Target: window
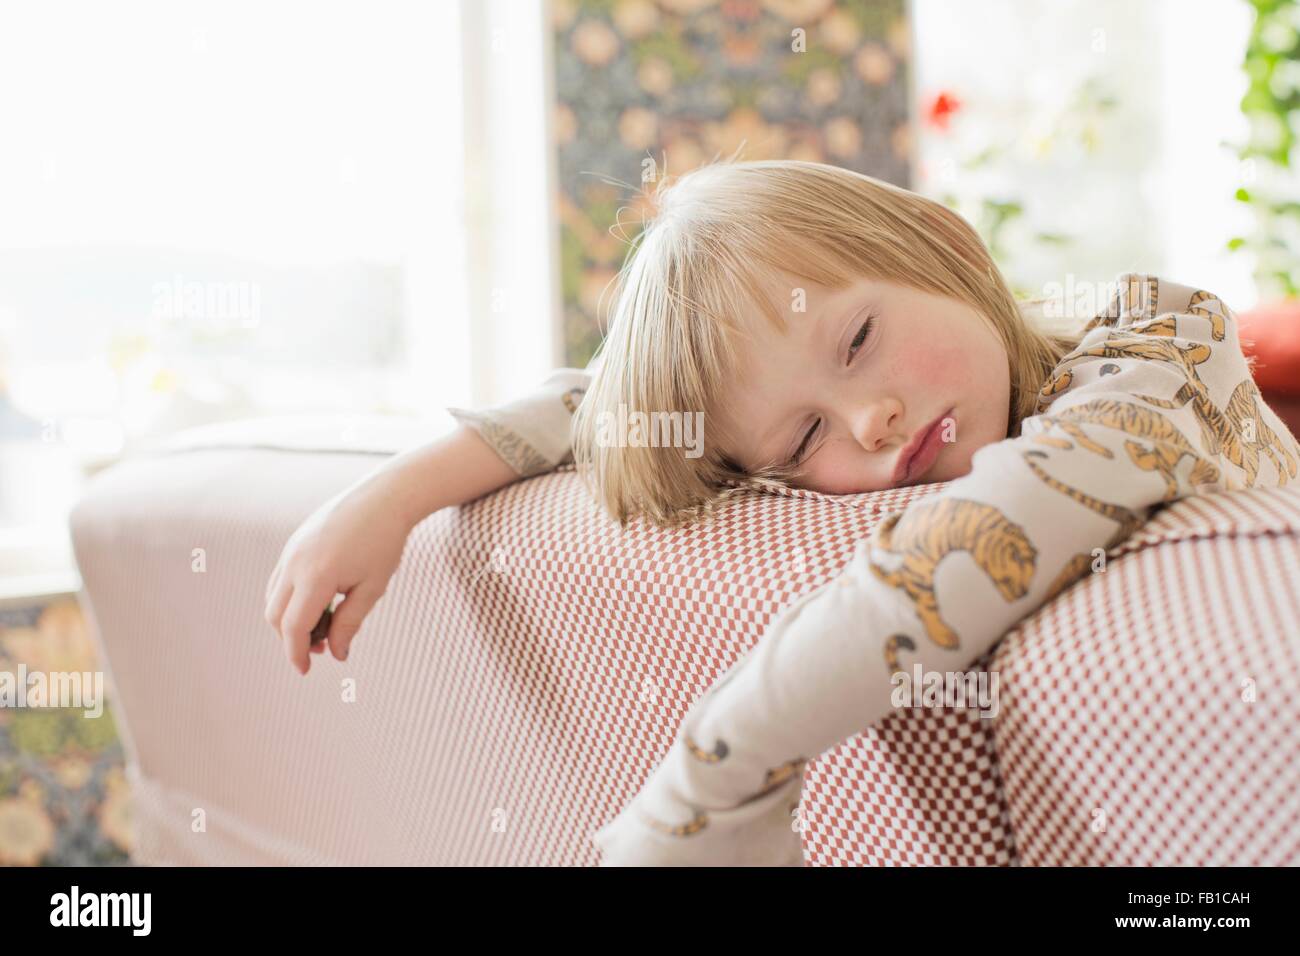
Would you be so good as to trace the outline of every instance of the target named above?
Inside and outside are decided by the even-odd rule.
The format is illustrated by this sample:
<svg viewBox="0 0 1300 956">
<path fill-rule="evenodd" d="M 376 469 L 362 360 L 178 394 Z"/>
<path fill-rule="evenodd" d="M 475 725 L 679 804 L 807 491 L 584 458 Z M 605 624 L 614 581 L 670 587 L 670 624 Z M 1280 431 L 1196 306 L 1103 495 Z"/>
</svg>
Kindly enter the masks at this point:
<svg viewBox="0 0 1300 956">
<path fill-rule="evenodd" d="M 1042 295 L 1047 282 L 1108 283 L 1119 272 L 1134 269 L 1217 290 L 1239 310 L 1255 304 L 1250 261 L 1227 253 L 1226 242 L 1248 225 L 1249 214 L 1232 200 L 1244 172 L 1228 143 L 1245 141 L 1246 127 L 1238 105 L 1247 85 L 1241 68 L 1251 19 L 1249 5 L 1208 0 L 1164 0 L 1147 4 L 1094 0 L 1045 4 L 1013 0 L 989 0 L 976 4 L 942 0 L 913 0 L 918 129 L 916 190 L 950 203 L 981 231 L 1014 288 L 1023 295 Z"/>
<path fill-rule="evenodd" d="M 232 415 L 295 409 L 433 412 L 445 405 L 483 403 L 504 397 L 509 383 L 539 379 L 552 363 L 549 261 L 545 223 L 547 170 L 540 2 L 465 3 L 408 1 L 371 3 L 51 3 L 8 6 L 0 35 L 0 301 L 11 401 L 37 420 L 112 413 L 129 434 L 148 432 L 161 415 L 174 426 Z"/>
<path fill-rule="evenodd" d="M 10 496 L 0 496 L 0 528 L 39 514 L 57 525 L 73 495 L 36 474 L 15 482 L 51 443 L 81 455 L 116 454 L 132 443 L 211 421 L 289 412 L 438 414 L 447 405 L 480 405 L 503 400 L 540 381 L 557 361 L 544 0 L 351 0 L 347 2 L 51 2 L 6 5 L 0 15 L 0 439 L 7 456 Z"/>
</svg>

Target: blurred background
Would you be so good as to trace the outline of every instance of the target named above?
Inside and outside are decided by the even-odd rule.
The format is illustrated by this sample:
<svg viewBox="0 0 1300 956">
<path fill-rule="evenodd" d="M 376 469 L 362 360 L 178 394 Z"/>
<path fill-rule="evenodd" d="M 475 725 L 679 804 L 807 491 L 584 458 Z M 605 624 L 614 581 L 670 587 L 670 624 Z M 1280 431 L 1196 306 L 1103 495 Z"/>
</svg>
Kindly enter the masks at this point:
<svg viewBox="0 0 1300 956">
<path fill-rule="evenodd" d="M 842 165 L 943 200 L 978 228 L 1019 295 L 1063 298 L 1133 268 L 1216 291 L 1239 313 L 1257 309 L 1299 339 L 1300 199 L 1294 162 L 1300 103 L 1300 4 L 1291 0 L 375 0 L 364 2 L 78 2 L 0 3 L 0 669 L 92 670 L 98 667 L 80 610 L 65 521 L 85 481 L 101 468 L 190 428 L 253 417 L 406 415 L 428 420 L 431 438 L 453 424 L 444 407 L 488 404 L 517 396 L 557 365 L 584 366 L 599 341 L 611 282 L 645 213 L 638 191 L 717 157 L 805 159 Z M 131 840 L 130 815 L 112 723 L 54 711 L 0 709 L 0 864 L 124 863 Z"/>
</svg>

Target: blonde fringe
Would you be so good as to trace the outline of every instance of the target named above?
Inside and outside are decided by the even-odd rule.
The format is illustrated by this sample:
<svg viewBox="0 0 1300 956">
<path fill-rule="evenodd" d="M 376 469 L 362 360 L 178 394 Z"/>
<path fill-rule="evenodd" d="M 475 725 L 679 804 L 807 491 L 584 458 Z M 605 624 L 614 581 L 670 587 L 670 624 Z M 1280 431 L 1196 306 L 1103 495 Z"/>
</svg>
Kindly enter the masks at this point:
<svg viewBox="0 0 1300 956">
<path fill-rule="evenodd" d="M 644 198 L 656 212 L 630 246 L 616 280 L 610 327 L 597 352 L 600 367 L 572 420 L 574 459 L 594 498 L 624 528 L 637 515 L 666 528 L 710 519 L 720 504 L 747 490 L 779 490 L 800 474 L 796 468 L 775 465 L 749 473 L 719 451 L 716 439 L 694 460 L 671 448 L 603 446 L 596 440 L 602 413 L 615 414 L 620 404 L 630 409 L 711 413 L 717 409 L 740 342 L 748 337 L 744 309 L 755 306 L 778 329 L 785 330 L 783 308 L 760 293 L 765 279 L 780 272 L 837 289 L 863 278 L 893 282 L 962 301 L 986 317 L 1006 346 L 1011 372 L 1010 436 L 1034 409 L 1040 385 L 1060 359 L 1079 342 L 1080 333 L 1048 333 L 1027 316 L 1028 303 L 1017 302 L 973 227 L 940 203 L 872 177 L 825 164 L 796 161 L 721 161 L 706 164 L 678 179 L 665 176 Z"/>
</svg>

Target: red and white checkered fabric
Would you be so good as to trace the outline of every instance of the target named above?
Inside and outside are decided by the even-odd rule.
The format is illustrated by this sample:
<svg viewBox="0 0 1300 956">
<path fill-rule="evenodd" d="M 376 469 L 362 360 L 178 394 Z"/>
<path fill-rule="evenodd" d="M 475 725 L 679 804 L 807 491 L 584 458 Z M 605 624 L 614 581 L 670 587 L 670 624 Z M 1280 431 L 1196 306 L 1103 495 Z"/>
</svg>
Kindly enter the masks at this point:
<svg viewBox="0 0 1300 956">
<path fill-rule="evenodd" d="M 470 505 L 434 514 L 412 533 L 401 567 L 366 624 L 347 663 L 317 657 L 306 679 L 293 672 L 261 616 L 263 587 L 284 540 L 314 506 L 375 465 L 362 455 L 212 448 L 124 464 L 100 476 L 74 518 L 74 542 L 124 719 L 136 798 L 137 860 L 142 863 L 591 864 L 598 858 L 590 837 L 631 799 L 670 744 L 687 706 L 754 643 L 781 609 L 834 576 L 883 515 L 942 488 L 937 484 L 840 498 L 805 491 L 743 496 L 726 505 L 710 525 L 667 531 L 638 522 L 622 533 L 600 513 L 571 467 L 514 485 Z M 1108 562 L 1017 628 L 986 659 L 1002 676 L 1000 714 L 991 720 L 965 710 L 905 709 L 809 764 L 803 800 L 806 856 L 812 865 L 1206 862 L 1299 862 L 1300 654 L 1300 490 L 1258 490 L 1182 501 L 1163 511 Z M 193 574 L 193 548 L 206 549 L 207 573 Z M 340 702 L 342 679 L 355 681 L 354 702 Z M 1253 704 L 1239 700 L 1247 676 L 1258 691 Z M 207 831 L 193 831 L 194 809 L 206 811 Z M 1105 811 L 1105 832 L 1092 832 L 1096 808 Z"/>
<path fill-rule="evenodd" d="M 1300 489 L 1255 489 L 1182 500 L 1154 517 L 1140 532 L 1114 552 L 1106 570 L 1083 580 L 1002 641 L 991 658 L 1003 681 L 996 745 L 1020 861 L 1025 865 L 1300 865 L 1300 529 Z"/>
<path fill-rule="evenodd" d="M 834 576 L 884 513 L 940 489 L 939 485 L 836 498 L 805 491 L 746 496 L 725 507 L 711 526 L 666 531 L 638 521 L 623 533 L 599 514 L 570 467 L 488 498 L 469 510 L 454 549 L 435 534 L 418 562 L 439 565 L 433 580 L 469 584 L 478 601 L 474 616 L 456 621 L 457 633 L 513 635 L 526 659 L 511 666 L 539 682 L 515 692 L 534 699 L 544 694 L 555 720 L 543 719 L 532 728 L 551 737 L 536 755 L 541 762 L 523 776 L 504 766 L 479 770 L 499 776 L 502 789 L 529 781 L 506 800 L 540 818 L 554 794 L 533 789 L 534 782 L 565 778 L 574 826 L 589 833 L 616 815 L 669 747 L 687 707 L 761 637 L 767 625 L 784 607 Z M 804 805 L 805 838 L 814 864 L 995 864 L 1011 862 L 1014 847 L 1000 795 L 990 723 L 964 710 L 908 710 L 810 765 Z M 577 832 L 541 828 L 547 863 L 595 863 L 596 849 Z M 492 737 L 510 732 L 505 724 L 487 731 Z"/>
</svg>

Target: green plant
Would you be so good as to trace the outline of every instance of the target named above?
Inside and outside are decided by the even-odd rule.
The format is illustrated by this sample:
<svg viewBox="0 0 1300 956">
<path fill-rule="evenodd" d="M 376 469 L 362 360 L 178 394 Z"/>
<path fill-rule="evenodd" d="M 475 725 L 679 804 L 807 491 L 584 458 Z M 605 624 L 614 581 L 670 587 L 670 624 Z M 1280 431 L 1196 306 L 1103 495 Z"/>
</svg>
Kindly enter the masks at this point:
<svg viewBox="0 0 1300 956">
<path fill-rule="evenodd" d="M 1242 66 L 1250 82 L 1240 106 L 1250 123 L 1249 141 L 1238 148 L 1242 181 L 1235 194 L 1237 200 L 1250 205 L 1256 222 L 1252 235 L 1230 238 L 1227 249 L 1251 251 L 1256 254 L 1255 277 L 1262 295 L 1300 296 L 1300 203 L 1297 199 L 1295 170 L 1292 160 L 1300 118 L 1300 4 L 1293 0 L 1246 0 L 1256 13 Z"/>
</svg>

